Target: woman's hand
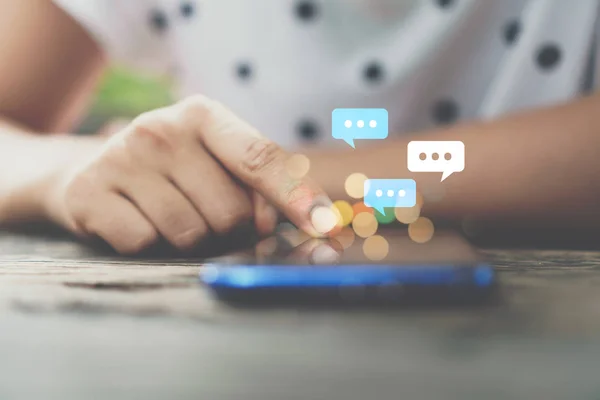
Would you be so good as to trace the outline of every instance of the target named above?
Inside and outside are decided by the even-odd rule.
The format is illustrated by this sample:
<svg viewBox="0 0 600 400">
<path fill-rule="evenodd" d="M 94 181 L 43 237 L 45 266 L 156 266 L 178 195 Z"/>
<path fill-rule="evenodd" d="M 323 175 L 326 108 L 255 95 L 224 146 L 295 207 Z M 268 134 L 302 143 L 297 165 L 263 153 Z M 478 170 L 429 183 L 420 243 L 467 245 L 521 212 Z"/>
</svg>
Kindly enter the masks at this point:
<svg viewBox="0 0 600 400">
<path fill-rule="evenodd" d="M 259 233 L 268 234 L 275 228 L 278 210 L 286 215 L 291 221 L 311 235 L 320 235 L 334 226 L 326 221 L 320 233 L 315 229 L 311 220 L 311 210 L 318 205 L 329 206 L 330 202 L 324 192 L 307 178 L 292 179 L 286 171 L 285 164 L 290 155 L 219 103 L 201 96 L 194 96 L 172 106 L 143 114 L 109 139 L 96 155 L 82 163 L 68 167 L 53 184 L 44 208 L 52 219 L 79 235 L 98 235 L 121 253 L 136 253 L 149 246 L 162 236 L 174 246 L 183 250 L 190 248 L 209 236 L 225 234 L 240 224 L 253 220 Z"/>
</svg>

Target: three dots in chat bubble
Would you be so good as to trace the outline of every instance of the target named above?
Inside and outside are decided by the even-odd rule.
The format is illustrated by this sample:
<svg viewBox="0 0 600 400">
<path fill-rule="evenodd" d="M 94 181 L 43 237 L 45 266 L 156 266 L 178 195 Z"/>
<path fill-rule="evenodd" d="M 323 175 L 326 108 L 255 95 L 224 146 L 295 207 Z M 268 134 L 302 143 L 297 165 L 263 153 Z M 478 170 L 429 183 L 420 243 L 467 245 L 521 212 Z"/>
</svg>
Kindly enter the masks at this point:
<svg viewBox="0 0 600 400">
<path fill-rule="evenodd" d="M 335 109 L 332 113 L 332 134 L 333 138 L 343 140 L 353 148 L 355 148 L 354 140 L 360 139 L 377 140 L 388 138 L 389 120 L 388 113 L 386 109 L 366 108 L 345 108 Z"/>
<path fill-rule="evenodd" d="M 351 218 L 340 217 L 341 232 L 338 232 L 344 242 L 353 243 L 355 234 L 365 239 L 365 246 L 372 243 L 375 249 L 383 249 L 381 253 L 373 252 L 369 258 L 376 259 L 384 258 L 387 253 L 387 246 L 379 246 L 386 240 L 375 236 L 380 218 L 382 223 L 389 223 L 395 219 L 409 226 L 409 235 L 415 242 L 424 243 L 432 238 L 434 230 L 431 220 L 420 216 L 421 203 L 419 204 L 415 181 L 411 179 L 367 179 L 363 174 L 352 174 L 346 182 L 346 192 L 353 198 L 363 197 L 363 205 L 372 212 L 364 212 L 353 213 Z M 442 172 L 442 182 L 454 173 L 463 171 L 465 167 L 465 145 L 459 141 L 411 141 L 407 148 L 407 167 L 410 172 Z M 380 140 L 388 137 L 389 119 L 387 109 L 335 109 L 332 114 L 332 137 L 343 140 L 354 149 L 356 140 Z M 362 191 L 355 184 L 361 180 L 364 184 Z M 351 222 L 354 233 L 344 227 Z M 365 254 L 370 253 L 372 249 L 364 247 Z M 393 209 L 393 213 L 388 212 Z"/>
<path fill-rule="evenodd" d="M 364 204 L 384 214 L 386 208 L 408 208 L 416 206 L 416 182 L 411 179 L 369 179 L 364 182 Z"/>
<path fill-rule="evenodd" d="M 407 166 L 410 172 L 442 172 L 441 182 L 454 173 L 463 171 L 465 167 L 465 146 L 463 142 L 459 141 L 411 141 L 407 147 Z"/>
<path fill-rule="evenodd" d="M 442 182 L 455 172 L 462 172 L 465 167 L 465 147 L 463 141 L 411 141 L 407 147 L 407 167 L 410 172 L 442 172 Z M 332 111 L 332 136 L 336 139 L 343 140 L 353 148 L 355 148 L 354 140 L 379 140 L 387 138 L 389 133 L 389 115 L 387 110 L 382 108 L 339 108 Z"/>
</svg>

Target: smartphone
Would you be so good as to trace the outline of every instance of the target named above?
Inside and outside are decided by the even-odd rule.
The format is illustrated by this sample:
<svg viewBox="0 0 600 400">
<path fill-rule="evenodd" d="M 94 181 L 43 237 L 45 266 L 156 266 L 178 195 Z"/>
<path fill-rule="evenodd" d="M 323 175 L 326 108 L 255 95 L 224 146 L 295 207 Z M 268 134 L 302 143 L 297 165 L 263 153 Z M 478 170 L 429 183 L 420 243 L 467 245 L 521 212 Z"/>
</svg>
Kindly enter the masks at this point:
<svg viewBox="0 0 600 400">
<path fill-rule="evenodd" d="M 209 260 L 201 272 L 200 279 L 218 298 L 226 301 L 247 304 L 271 304 L 276 305 L 292 303 L 373 305 L 428 304 L 446 305 L 460 303 L 478 304 L 495 292 L 497 281 L 495 272 L 460 235 L 450 232 L 437 232 L 429 242 L 422 244 L 413 242 L 405 232 L 391 230 L 382 234 L 387 242 L 387 252 L 380 248 L 375 261 L 371 250 L 366 249 L 364 239 L 354 238 L 352 243 L 334 238 L 325 240 L 309 239 L 300 232 L 288 229 L 257 244 L 254 248 Z"/>
</svg>

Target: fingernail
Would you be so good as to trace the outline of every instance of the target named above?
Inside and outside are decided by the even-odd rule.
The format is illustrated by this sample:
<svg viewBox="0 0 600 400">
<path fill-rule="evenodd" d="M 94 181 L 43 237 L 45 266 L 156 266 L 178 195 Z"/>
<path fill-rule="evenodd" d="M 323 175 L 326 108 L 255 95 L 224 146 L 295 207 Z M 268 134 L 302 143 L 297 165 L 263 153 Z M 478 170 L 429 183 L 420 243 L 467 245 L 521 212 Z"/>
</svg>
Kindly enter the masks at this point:
<svg viewBox="0 0 600 400">
<path fill-rule="evenodd" d="M 338 223 L 338 215 L 333 211 L 331 207 L 322 206 L 318 206 L 313 208 L 310 214 L 310 217 L 312 226 L 317 233 L 321 235 L 325 235 L 335 228 Z"/>
<path fill-rule="evenodd" d="M 298 227 L 314 238 L 322 238 L 335 227 L 337 220 L 335 213 L 333 211 L 333 202 L 326 196 L 321 195 L 313 198 L 308 205 L 308 217 L 306 221 Z"/>
</svg>

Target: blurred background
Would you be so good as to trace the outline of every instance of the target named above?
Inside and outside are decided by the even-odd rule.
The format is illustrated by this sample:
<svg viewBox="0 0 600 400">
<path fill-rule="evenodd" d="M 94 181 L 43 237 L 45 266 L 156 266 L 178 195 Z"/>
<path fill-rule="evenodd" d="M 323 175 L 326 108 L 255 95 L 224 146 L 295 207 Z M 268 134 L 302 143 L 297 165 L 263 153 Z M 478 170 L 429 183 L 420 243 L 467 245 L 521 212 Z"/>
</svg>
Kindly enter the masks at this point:
<svg viewBox="0 0 600 400">
<path fill-rule="evenodd" d="M 78 130 L 82 133 L 93 133 L 97 131 L 110 121 L 122 119 L 131 119 L 145 111 L 174 103 L 174 97 L 171 90 L 173 83 L 169 77 L 164 76 L 144 75 L 138 70 L 134 71 L 120 66 L 112 66 L 105 74 L 97 90 L 93 104 L 87 117 Z"/>
</svg>

